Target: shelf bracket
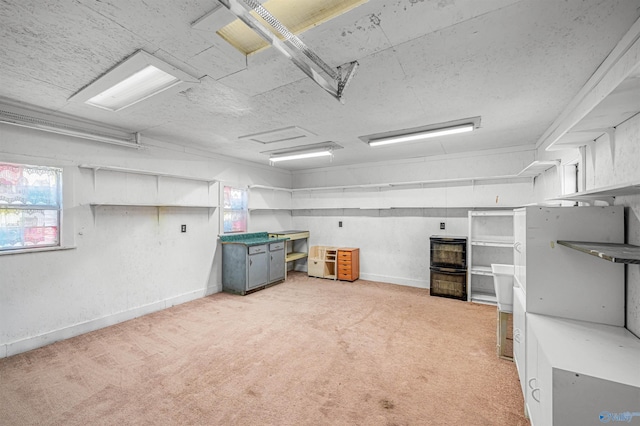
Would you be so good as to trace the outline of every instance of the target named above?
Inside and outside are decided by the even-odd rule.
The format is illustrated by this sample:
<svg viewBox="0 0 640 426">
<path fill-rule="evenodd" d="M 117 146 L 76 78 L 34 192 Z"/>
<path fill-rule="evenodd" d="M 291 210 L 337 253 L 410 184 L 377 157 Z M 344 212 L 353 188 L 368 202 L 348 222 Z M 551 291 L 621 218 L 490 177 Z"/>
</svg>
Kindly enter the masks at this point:
<svg viewBox="0 0 640 426">
<path fill-rule="evenodd" d="M 592 140 L 590 141 L 585 143 L 585 145 L 589 150 L 591 154 L 592 166 L 595 171 L 596 165 L 596 140 Z"/>
</svg>

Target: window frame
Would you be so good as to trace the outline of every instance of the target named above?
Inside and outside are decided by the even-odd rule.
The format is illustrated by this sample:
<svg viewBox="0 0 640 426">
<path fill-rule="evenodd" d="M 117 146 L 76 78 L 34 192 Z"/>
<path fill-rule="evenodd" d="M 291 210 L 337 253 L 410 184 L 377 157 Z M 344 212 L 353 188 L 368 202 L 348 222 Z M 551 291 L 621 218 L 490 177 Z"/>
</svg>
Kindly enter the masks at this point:
<svg viewBox="0 0 640 426">
<path fill-rule="evenodd" d="M 64 170 L 60 167 L 28 164 L 2 161 L 0 166 L 16 167 L 21 168 L 20 173 L 22 178 L 25 169 L 30 170 L 43 170 L 48 173 L 53 172 L 55 177 L 54 191 L 49 191 L 49 196 L 54 195 L 53 198 L 49 198 L 47 203 L 38 204 L 25 198 L 20 202 L 11 202 L 9 199 L 5 200 L 0 200 L 0 210 L 6 210 L 20 213 L 20 224 L 18 228 L 20 236 L 20 246 L 12 245 L 0 246 L 0 255 L 37 251 L 54 250 L 63 249 L 63 213 L 64 207 L 63 196 L 63 180 Z M 42 228 L 42 234 L 45 235 L 47 228 L 55 228 L 55 242 L 43 244 L 37 243 L 27 245 L 25 241 L 25 229 L 30 228 Z M 55 226 L 47 223 L 46 217 L 43 217 L 42 225 L 34 226 L 26 226 L 24 219 L 25 212 L 36 212 L 39 211 L 55 211 L 56 215 Z M 23 188 L 19 191 L 29 192 Z M 52 200 L 54 204 L 50 204 Z"/>
<path fill-rule="evenodd" d="M 242 233 L 248 232 L 249 224 L 249 217 L 248 204 L 249 192 L 247 188 L 228 184 L 221 184 L 222 196 L 222 213 L 221 217 L 222 227 L 222 234 L 226 235 Z M 244 217 L 244 225 L 243 229 L 237 230 L 231 230 L 227 231 L 227 222 L 225 218 L 226 213 L 241 213 Z M 226 187 L 233 191 L 238 191 L 242 193 L 242 200 L 240 208 L 233 208 L 230 201 L 228 203 Z"/>
</svg>

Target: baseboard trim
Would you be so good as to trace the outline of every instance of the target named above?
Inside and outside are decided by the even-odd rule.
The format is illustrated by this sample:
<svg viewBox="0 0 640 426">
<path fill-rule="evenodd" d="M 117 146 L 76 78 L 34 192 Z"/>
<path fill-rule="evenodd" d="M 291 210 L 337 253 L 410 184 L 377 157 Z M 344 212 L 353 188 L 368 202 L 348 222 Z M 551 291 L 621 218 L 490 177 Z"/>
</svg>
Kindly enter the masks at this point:
<svg viewBox="0 0 640 426">
<path fill-rule="evenodd" d="M 360 273 L 360 278 L 366 280 L 395 284 L 426 289 L 430 288 L 429 280 L 419 280 L 407 278 L 399 277 L 388 276 L 384 275 L 363 273 Z"/>
<path fill-rule="evenodd" d="M 52 343 L 123 322 L 132 319 L 200 298 L 220 291 L 216 285 L 205 289 L 196 290 L 178 295 L 156 302 L 106 316 L 73 325 L 31 337 L 0 345 L 0 358 L 4 358 L 45 346 Z"/>
</svg>

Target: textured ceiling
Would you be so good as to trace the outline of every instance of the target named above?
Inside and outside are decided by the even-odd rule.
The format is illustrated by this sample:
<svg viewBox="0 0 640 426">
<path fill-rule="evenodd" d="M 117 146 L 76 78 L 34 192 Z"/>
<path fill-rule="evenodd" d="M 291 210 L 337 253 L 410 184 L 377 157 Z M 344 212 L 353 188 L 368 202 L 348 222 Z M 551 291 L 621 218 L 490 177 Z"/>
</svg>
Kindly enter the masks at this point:
<svg viewBox="0 0 640 426">
<path fill-rule="evenodd" d="M 330 141 L 345 147 L 335 152 L 332 162 L 323 158 L 302 160 L 276 165 L 291 170 L 515 147 L 532 149 L 538 140 L 640 15 L 639 0 L 401 0 L 393 1 L 371 0 L 351 11 L 300 35 L 302 41 L 333 67 L 355 60 L 361 65 L 344 95 L 344 105 L 330 96 L 273 48 L 245 57 L 214 33 L 227 18 L 216 13 L 205 16 L 219 5 L 217 1 L 123 0 L 6 0 L 0 3 L 0 97 L 101 123 L 145 136 L 268 165 L 268 156 L 262 152 Z M 168 98 L 152 99 L 115 113 L 68 101 L 78 91 L 140 48 L 199 78 L 199 85 Z M 412 144 L 371 148 L 360 140 L 359 136 L 421 126 L 481 115 L 481 128 L 474 132 Z M 307 136 L 266 145 L 244 136 L 295 126 Z"/>
</svg>

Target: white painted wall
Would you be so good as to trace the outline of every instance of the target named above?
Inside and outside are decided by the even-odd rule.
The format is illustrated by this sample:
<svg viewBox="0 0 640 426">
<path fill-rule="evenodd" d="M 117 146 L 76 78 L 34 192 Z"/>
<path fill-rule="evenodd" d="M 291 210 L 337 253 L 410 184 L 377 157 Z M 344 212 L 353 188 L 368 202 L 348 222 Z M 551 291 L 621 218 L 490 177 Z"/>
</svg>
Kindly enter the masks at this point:
<svg viewBox="0 0 640 426">
<path fill-rule="evenodd" d="M 429 288 L 429 236 L 434 235 L 468 236 L 468 209 L 511 208 L 532 202 L 534 187 L 531 180 L 514 179 L 444 183 L 434 183 L 395 187 L 332 189 L 294 192 L 292 196 L 293 214 L 293 228 L 310 230 L 310 244 L 355 247 L 360 248 L 361 278 L 420 287 Z M 426 158 L 382 164 L 295 172 L 293 178 L 294 188 L 393 183 L 496 176 L 514 176 L 534 160 L 532 151 L 520 151 L 469 155 L 452 158 Z M 440 230 L 440 222 L 445 222 L 446 230 Z M 338 227 L 338 221 L 343 221 L 343 228 Z"/>
<path fill-rule="evenodd" d="M 580 165 L 586 173 L 586 190 L 594 189 L 609 186 L 640 182 L 640 114 L 636 116 L 618 126 L 615 131 L 615 142 L 612 146 L 607 135 L 598 139 L 594 149 L 586 148 L 586 160 Z M 626 265 L 626 316 L 627 328 L 640 337 L 640 265 Z M 625 237 L 627 244 L 640 245 L 640 195 L 636 195 L 616 198 L 615 204 L 625 206 Z M 574 150 L 560 153 L 564 162 L 579 156 L 578 150 Z M 537 199 L 552 198 L 558 194 L 547 188 L 543 193 L 536 194 Z M 556 181 L 555 171 L 549 171 L 540 179 L 550 182 Z"/>
<path fill-rule="evenodd" d="M 294 228 L 310 230 L 310 245 L 323 245 L 360 248 L 360 277 L 366 279 L 425 288 L 429 288 L 429 236 L 434 235 L 465 236 L 468 232 L 467 209 L 398 209 L 361 211 L 357 210 L 339 210 L 294 212 Z M 446 230 L 440 230 L 439 226 L 442 221 L 446 224 Z M 340 220 L 343 227 L 337 227 Z"/>
<path fill-rule="evenodd" d="M 65 244 L 74 245 L 74 249 L 33 253 L 0 255 L 0 357 L 4 357 L 219 291 L 221 251 L 217 247 L 217 237 L 220 230 L 220 209 L 177 207 L 88 206 L 93 202 L 206 205 L 217 204 L 219 184 L 118 172 L 98 171 L 94 182 L 93 170 L 79 169 L 77 165 L 86 163 L 122 167 L 213 179 L 244 186 L 255 184 L 290 187 L 291 174 L 272 168 L 219 158 L 158 141 L 142 139 L 150 148 L 140 151 L 0 124 L 0 161 L 65 167 L 64 224 Z M 278 230 L 292 226 L 289 214 L 252 217 L 250 231 Z M 187 224 L 187 233 L 180 233 L 181 224 Z"/>
</svg>

